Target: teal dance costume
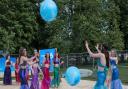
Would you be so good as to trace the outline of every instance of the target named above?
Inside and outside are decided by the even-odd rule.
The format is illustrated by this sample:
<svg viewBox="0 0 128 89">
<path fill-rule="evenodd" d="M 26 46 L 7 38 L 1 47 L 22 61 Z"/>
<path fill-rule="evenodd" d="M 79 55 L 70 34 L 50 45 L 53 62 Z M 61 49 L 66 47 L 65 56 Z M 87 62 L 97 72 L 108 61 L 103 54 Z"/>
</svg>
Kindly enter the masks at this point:
<svg viewBox="0 0 128 89">
<path fill-rule="evenodd" d="M 54 58 L 54 65 L 58 64 L 58 67 L 54 66 L 54 76 L 51 83 L 51 87 L 53 87 L 56 88 L 54 87 L 58 88 L 60 84 L 60 72 L 59 74 L 60 70 L 60 64 L 61 66 L 60 59 L 58 58 Z"/>
<path fill-rule="evenodd" d="M 105 83 L 104 85 L 106 79 L 107 73 L 107 66 L 105 66 L 102 64 L 101 63 L 99 59 L 97 63 L 99 65 L 97 66 L 104 68 L 104 71 L 99 71 L 98 69 L 97 76 L 97 81 L 94 87 L 94 89 L 108 89 L 106 85 L 105 87 Z"/>
</svg>

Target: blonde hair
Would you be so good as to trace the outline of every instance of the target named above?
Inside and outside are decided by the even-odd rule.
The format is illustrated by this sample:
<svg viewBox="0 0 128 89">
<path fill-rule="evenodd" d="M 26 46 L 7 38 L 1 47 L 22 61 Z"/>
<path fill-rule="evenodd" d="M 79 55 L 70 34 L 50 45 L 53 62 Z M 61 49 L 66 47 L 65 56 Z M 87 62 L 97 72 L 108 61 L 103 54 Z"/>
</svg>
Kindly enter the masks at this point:
<svg viewBox="0 0 128 89">
<path fill-rule="evenodd" d="M 111 49 L 111 50 L 110 54 L 113 50 L 115 54 L 115 57 L 118 57 L 116 49 Z"/>
</svg>

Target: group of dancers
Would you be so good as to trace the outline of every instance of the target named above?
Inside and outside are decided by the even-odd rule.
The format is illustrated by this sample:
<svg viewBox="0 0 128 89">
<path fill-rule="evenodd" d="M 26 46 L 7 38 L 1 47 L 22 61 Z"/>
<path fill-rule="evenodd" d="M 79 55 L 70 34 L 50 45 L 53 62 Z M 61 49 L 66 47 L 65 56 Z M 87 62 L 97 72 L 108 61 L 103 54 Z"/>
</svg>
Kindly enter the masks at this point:
<svg viewBox="0 0 128 89">
<path fill-rule="evenodd" d="M 34 56 L 30 58 L 27 57 L 27 52 L 25 48 L 21 48 L 19 51 L 19 59 L 18 57 L 15 64 L 13 64 L 10 60 L 10 56 L 9 54 L 6 56 L 5 69 L 4 73 L 3 84 L 7 85 L 11 85 L 12 83 L 11 72 L 11 68 L 9 67 L 14 66 L 15 66 L 15 74 L 16 82 L 19 83 L 20 83 L 20 89 L 49 89 L 50 87 L 54 87 L 54 89 L 58 88 L 60 84 L 60 66 L 65 62 L 61 61 L 60 60 L 60 56 L 57 51 L 57 48 L 56 50 L 53 61 L 54 67 L 53 78 L 50 77 L 51 73 L 49 72 L 49 68 L 51 64 L 50 61 L 50 54 L 48 53 L 45 54 L 45 59 L 43 59 L 43 65 L 41 68 L 39 65 L 39 61 L 38 56 L 39 58 L 39 54 L 36 50 L 34 53 Z M 31 83 L 30 85 L 28 84 L 29 74 L 29 65 L 31 70 L 32 76 Z M 39 72 L 42 76 L 41 85 L 39 82 Z"/>
<path fill-rule="evenodd" d="M 118 61 L 117 54 L 115 49 L 111 49 L 110 53 L 109 51 L 108 53 L 108 48 L 104 45 L 100 45 L 100 46 L 98 45 L 95 47 L 97 51 L 97 53 L 93 53 L 90 49 L 88 45 L 88 43 L 86 40 L 85 45 L 85 46 L 87 50 L 91 57 L 95 58 L 96 59 L 97 59 L 98 70 L 97 73 L 97 81 L 94 87 L 94 89 L 123 89 L 121 81 L 119 78 L 119 71 L 117 67 Z"/>
<path fill-rule="evenodd" d="M 21 83 L 20 89 L 49 89 L 50 87 L 54 87 L 54 89 L 58 88 L 60 84 L 60 66 L 65 62 L 61 61 L 60 60 L 60 56 L 57 51 L 57 48 L 56 50 L 53 61 L 54 67 L 53 78 L 50 77 L 51 75 L 49 71 L 49 68 L 51 64 L 50 61 L 50 54 L 48 53 L 46 53 L 45 58 L 42 63 L 43 63 L 43 67 L 40 67 L 39 65 L 39 61 L 38 56 L 39 58 L 39 54 L 36 50 L 33 57 L 29 58 L 27 56 L 27 52 L 25 48 L 21 48 L 19 51 L 19 58 L 17 59 L 15 65 L 14 63 L 15 69 L 16 81 Z M 119 71 L 117 67 L 118 61 L 117 55 L 115 50 L 113 48 L 109 53 L 106 46 L 102 45 L 100 46 L 98 45 L 95 47 L 97 51 L 97 53 L 93 53 L 90 49 L 88 45 L 88 43 L 86 40 L 85 46 L 87 50 L 91 57 L 96 58 L 97 60 L 98 69 L 97 76 L 97 81 L 94 87 L 94 89 L 123 89 L 122 86 L 121 80 L 119 78 Z M 3 82 L 5 85 L 12 84 L 11 74 L 11 70 L 10 66 L 13 64 L 10 61 L 10 55 L 7 55 L 6 57 L 6 61 L 5 63 L 6 67 L 5 69 Z M 31 83 L 29 86 L 28 82 L 29 76 L 29 71 L 28 66 L 30 66 L 32 75 Z M 42 75 L 42 77 L 41 86 L 39 83 L 39 71 Z"/>
</svg>

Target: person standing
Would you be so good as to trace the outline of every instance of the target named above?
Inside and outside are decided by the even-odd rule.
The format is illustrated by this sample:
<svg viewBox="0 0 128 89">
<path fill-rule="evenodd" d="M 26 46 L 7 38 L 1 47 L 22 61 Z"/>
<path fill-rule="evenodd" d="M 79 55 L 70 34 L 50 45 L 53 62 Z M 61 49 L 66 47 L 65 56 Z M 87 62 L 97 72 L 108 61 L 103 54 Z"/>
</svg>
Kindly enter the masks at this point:
<svg viewBox="0 0 128 89">
<path fill-rule="evenodd" d="M 43 77 L 41 85 L 41 89 L 49 89 L 50 88 L 50 84 L 51 82 L 49 69 L 50 65 L 50 54 L 48 52 L 45 56 L 45 60 L 44 58 L 43 63 L 44 67 L 42 69 L 44 77 Z"/>
<path fill-rule="evenodd" d="M 19 70 L 19 58 L 16 59 L 15 68 L 15 78 L 17 83 L 20 83 Z"/>
<path fill-rule="evenodd" d="M 54 68 L 54 75 L 51 86 L 55 87 L 53 88 L 58 88 L 60 84 L 60 66 L 65 62 L 61 61 L 63 62 L 60 61 L 60 57 L 58 53 L 56 52 L 53 60 Z"/>
<path fill-rule="evenodd" d="M 39 78 L 39 72 L 41 72 L 41 70 L 39 66 L 39 59 L 36 57 L 37 58 L 33 59 L 34 60 L 32 61 L 36 63 L 32 65 L 31 68 L 32 74 L 32 78 L 31 82 L 30 89 L 39 89 L 39 81 L 38 76 Z M 37 51 L 34 51 L 34 56 L 39 54 L 38 53 Z"/>
<path fill-rule="evenodd" d="M 20 80 L 21 84 L 20 89 L 29 89 L 29 87 L 27 79 L 27 73 L 28 75 L 27 71 L 29 70 L 26 69 L 28 64 L 31 65 L 35 64 L 36 62 L 31 61 L 35 58 L 36 58 L 37 55 L 33 56 L 35 57 L 29 58 L 27 56 L 27 52 L 25 48 L 20 48 L 19 53 L 19 64 L 20 68 L 19 72 Z"/>
<path fill-rule="evenodd" d="M 111 80 L 111 88 L 109 89 L 124 89 L 122 87 L 122 83 L 120 79 L 119 78 L 119 69 L 117 68 L 118 60 L 116 52 L 113 48 L 110 53 L 110 58 L 111 72 L 112 75 Z"/>
<path fill-rule="evenodd" d="M 12 83 L 11 70 L 11 64 L 12 64 L 10 60 L 10 54 L 8 54 L 6 55 L 5 68 L 4 75 L 3 84 L 7 85 L 11 85 Z"/>
<path fill-rule="evenodd" d="M 88 43 L 86 40 L 85 45 L 85 46 L 90 56 L 90 57 L 97 58 L 98 58 L 97 62 L 98 66 L 97 79 L 97 81 L 94 87 L 94 89 L 108 89 L 106 85 L 105 87 L 106 74 L 107 68 L 106 64 L 106 60 L 105 56 L 100 49 L 98 53 L 93 53 L 90 49 L 88 45 Z"/>
</svg>

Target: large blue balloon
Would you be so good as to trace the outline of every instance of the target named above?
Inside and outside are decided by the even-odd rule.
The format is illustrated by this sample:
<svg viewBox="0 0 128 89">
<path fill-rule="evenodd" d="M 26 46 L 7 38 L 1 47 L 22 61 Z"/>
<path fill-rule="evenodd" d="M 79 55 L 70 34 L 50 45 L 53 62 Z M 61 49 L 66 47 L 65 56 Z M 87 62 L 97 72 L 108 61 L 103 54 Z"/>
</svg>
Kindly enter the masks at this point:
<svg viewBox="0 0 128 89">
<path fill-rule="evenodd" d="M 80 72 L 78 68 L 71 66 L 73 67 L 70 67 L 66 70 L 65 77 L 66 80 L 69 85 L 73 86 L 77 85 L 80 81 Z"/>
<path fill-rule="evenodd" d="M 55 20 L 58 12 L 58 9 L 56 3 L 52 0 L 45 0 L 41 3 L 40 8 L 40 14 L 43 19 L 47 22 L 49 22 Z"/>
</svg>

